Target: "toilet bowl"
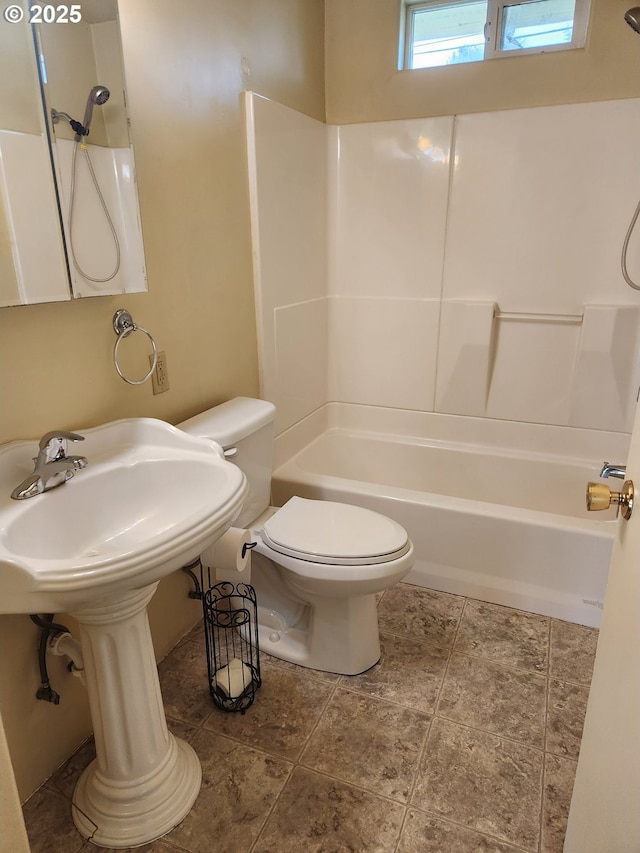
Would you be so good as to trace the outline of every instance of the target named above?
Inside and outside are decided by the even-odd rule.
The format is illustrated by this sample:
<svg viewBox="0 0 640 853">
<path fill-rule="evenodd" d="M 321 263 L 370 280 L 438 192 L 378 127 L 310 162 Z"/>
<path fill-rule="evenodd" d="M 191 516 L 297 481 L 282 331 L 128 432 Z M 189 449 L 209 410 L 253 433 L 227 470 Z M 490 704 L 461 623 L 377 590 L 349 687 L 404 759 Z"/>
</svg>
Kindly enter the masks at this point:
<svg viewBox="0 0 640 853">
<path fill-rule="evenodd" d="M 393 520 L 365 508 L 334 502 L 292 498 L 281 508 L 269 507 L 274 406 L 266 401 L 238 397 L 178 425 L 186 432 L 215 440 L 248 477 L 250 495 L 235 526 L 249 528 L 256 545 L 252 553 L 252 583 L 257 595 L 260 648 L 273 656 L 314 669 L 352 675 L 372 667 L 380 657 L 376 595 L 404 577 L 413 564 L 414 548 L 404 528 Z"/>
<path fill-rule="evenodd" d="M 270 654 L 312 668 L 355 675 L 373 666 L 380 657 L 376 594 L 403 578 L 413 564 L 413 547 L 402 527 L 384 516 L 363 508 L 339 503 L 309 500 L 294 497 L 280 509 L 270 508 L 251 530 L 255 545 L 252 580 L 257 595 L 260 647 Z"/>
</svg>

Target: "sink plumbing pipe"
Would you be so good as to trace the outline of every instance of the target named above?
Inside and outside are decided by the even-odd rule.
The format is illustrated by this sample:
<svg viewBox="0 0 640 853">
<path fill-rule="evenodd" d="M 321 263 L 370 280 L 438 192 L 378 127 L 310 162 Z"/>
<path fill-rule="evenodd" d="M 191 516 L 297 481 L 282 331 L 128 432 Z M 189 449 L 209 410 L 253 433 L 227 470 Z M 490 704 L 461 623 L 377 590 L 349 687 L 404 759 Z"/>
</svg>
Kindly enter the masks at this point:
<svg viewBox="0 0 640 853">
<path fill-rule="evenodd" d="M 70 632 L 64 633 L 57 633 L 49 638 L 48 647 L 52 654 L 59 656 L 67 656 L 70 660 L 68 666 L 68 670 L 75 676 L 79 678 L 86 687 L 84 664 L 81 646 L 79 642 L 74 638 Z"/>
<path fill-rule="evenodd" d="M 36 694 L 37 699 L 50 702 L 57 705 L 60 701 L 60 695 L 50 686 L 46 660 L 46 653 L 49 646 L 49 638 L 52 634 L 54 639 L 61 635 L 67 635 L 73 641 L 73 647 L 67 643 L 63 644 L 63 651 L 53 652 L 57 654 L 66 654 L 71 658 L 70 671 L 82 678 L 84 683 L 84 668 L 81 650 L 79 645 L 72 637 L 67 627 L 52 621 L 54 614 L 31 614 L 30 618 L 32 622 L 42 629 L 40 639 L 38 653 L 41 685 Z M 73 656 L 66 650 L 73 650 Z"/>
</svg>

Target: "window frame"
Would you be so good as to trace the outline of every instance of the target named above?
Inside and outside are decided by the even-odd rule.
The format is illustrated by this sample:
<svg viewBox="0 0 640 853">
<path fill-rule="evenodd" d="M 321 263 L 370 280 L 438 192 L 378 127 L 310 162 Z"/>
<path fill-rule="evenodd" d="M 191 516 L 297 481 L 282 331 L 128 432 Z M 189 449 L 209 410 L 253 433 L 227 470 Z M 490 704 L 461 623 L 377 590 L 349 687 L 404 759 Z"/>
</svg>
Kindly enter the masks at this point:
<svg viewBox="0 0 640 853">
<path fill-rule="evenodd" d="M 540 0 L 487 0 L 487 18 L 484 28 L 485 43 L 483 60 L 537 54 L 583 48 L 586 43 L 590 12 L 591 0 L 575 0 L 572 37 L 571 41 L 561 44 L 508 50 L 504 50 L 499 46 L 503 25 L 505 7 L 521 5 L 538 2 Z M 402 0 L 399 48 L 399 70 L 427 70 L 411 67 L 410 63 L 413 42 L 414 16 L 417 11 L 440 7 L 462 5 L 469 0 Z"/>
</svg>

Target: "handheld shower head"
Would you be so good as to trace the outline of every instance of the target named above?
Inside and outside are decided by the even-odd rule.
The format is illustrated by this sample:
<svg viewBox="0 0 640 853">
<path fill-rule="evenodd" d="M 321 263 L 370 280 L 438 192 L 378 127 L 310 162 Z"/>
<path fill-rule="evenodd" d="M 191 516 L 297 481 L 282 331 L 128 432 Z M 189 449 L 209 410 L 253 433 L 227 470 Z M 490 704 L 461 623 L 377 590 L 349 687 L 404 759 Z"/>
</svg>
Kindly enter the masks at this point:
<svg viewBox="0 0 640 853">
<path fill-rule="evenodd" d="M 110 91 L 106 86 L 96 85 L 90 91 L 89 96 L 89 100 L 96 105 L 102 105 L 110 98 Z"/>
<path fill-rule="evenodd" d="M 633 7 L 626 12 L 624 16 L 625 21 L 629 24 L 636 33 L 640 34 L 640 7 Z"/>
<path fill-rule="evenodd" d="M 101 106 L 106 103 L 110 96 L 110 92 L 107 87 L 100 85 L 96 85 L 90 90 L 87 102 L 83 121 L 84 135 L 88 135 L 92 119 L 93 107 L 95 105 Z M 76 134 L 76 141 L 80 139 L 80 135 Z"/>
</svg>

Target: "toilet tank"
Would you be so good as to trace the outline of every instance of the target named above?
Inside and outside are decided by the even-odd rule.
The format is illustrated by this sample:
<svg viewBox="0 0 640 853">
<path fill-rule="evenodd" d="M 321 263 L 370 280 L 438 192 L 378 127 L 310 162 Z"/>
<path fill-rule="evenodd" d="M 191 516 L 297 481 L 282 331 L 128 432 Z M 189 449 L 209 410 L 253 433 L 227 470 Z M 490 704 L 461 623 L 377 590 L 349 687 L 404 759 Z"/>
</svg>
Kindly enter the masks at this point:
<svg viewBox="0 0 640 853">
<path fill-rule="evenodd" d="M 240 515 L 234 522 L 235 527 L 248 527 L 269 506 L 272 468 L 275 407 L 271 402 L 245 397 L 238 397 L 201 413 L 177 425 L 179 429 L 196 436 L 212 439 L 228 451 L 236 450 L 236 454 L 228 456 L 228 460 L 239 466 L 247 478 L 249 486 L 249 493 Z"/>
</svg>

